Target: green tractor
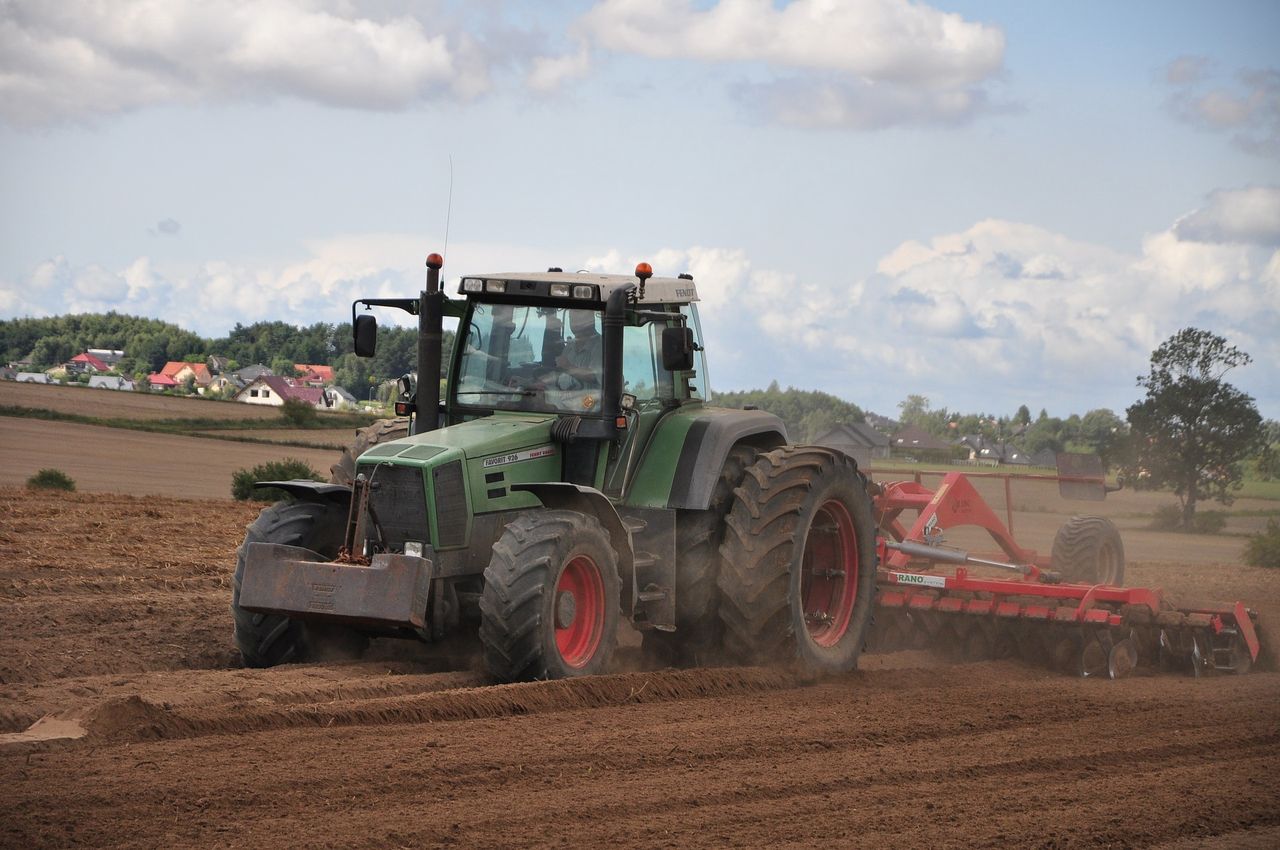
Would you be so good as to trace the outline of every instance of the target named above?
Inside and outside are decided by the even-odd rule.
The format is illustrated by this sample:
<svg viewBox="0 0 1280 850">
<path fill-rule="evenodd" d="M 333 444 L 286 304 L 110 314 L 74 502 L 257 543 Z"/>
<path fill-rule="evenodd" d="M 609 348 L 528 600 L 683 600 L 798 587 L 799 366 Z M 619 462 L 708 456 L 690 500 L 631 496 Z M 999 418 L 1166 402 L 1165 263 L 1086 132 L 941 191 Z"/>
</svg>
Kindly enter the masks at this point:
<svg viewBox="0 0 1280 850">
<path fill-rule="evenodd" d="M 707 403 L 706 370 L 692 277 L 659 278 L 642 262 L 633 276 L 560 272 L 462 277 L 456 299 L 439 290 L 440 255 L 429 256 L 426 290 L 414 299 L 363 299 L 353 304 L 354 351 L 371 357 L 376 345 L 375 306 L 402 309 L 419 317 L 418 382 L 401 379 L 397 418 L 365 428 L 334 470 L 333 482 L 263 482 L 293 497 L 261 512 L 239 551 L 231 599 L 236 641 L 247 665 L 261 667 L 313 658 L 334 646 L 358 653 L 373 635 L 435 642 L 455 633 L 477 635 L 489 673 L 501 682 L 595 674 L 609 670 L 623 616 L 641 633 L 643 646 L 671 664 L 795 661 L 812 670 L 840 671 L 855 668 L 872 614 L 876 560 L 873 519 L 865 479 L 851 458 L 826 448 L 789 446 L 781 420 L 763 411 L 714 408 Z M 457 339 L 441 399 L 442 321 L 457 317 Z"/>
</svg>

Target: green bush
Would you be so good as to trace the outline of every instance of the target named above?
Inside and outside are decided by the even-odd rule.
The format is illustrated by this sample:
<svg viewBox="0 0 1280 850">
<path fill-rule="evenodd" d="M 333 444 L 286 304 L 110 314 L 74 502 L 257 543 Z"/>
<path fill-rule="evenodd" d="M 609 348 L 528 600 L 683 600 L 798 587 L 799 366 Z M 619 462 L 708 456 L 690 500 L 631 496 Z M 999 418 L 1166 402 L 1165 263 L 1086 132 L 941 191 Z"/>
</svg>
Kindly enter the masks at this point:
<svg viewBox="0 0 1280 850">
<path fill-rule="evenodd" d="M 317 421 L 317 410 L 311 404 L 299 399 L 286 399 L 282 406 L 281 413 L 285 420 L 297 427 L 308 427 Z"/>
<path fill-rule="evenodd" d="M 1246 546 L 1244 556 L 1246 563 L 1255 566 L 1280 569 L 1280 521 L 1269 519 L 1266 530 L 1252 536 Z"/>
<path fill-rule="evenodd" d="M 1167 504 L 1158 506 L 1154 512 L 1150 526 L 1152 530 L 1173 531 L 1180 530 L 1182 517 L 1182 512 L 1180 506 Z"/>
<path fill-rule="evenodd" d="M 1223 511 L 1202 510 L 1196 512 L 1192 520 L 1191 532 L 1202 534 L 1215 534 L 1224 530 L 1228 517 Z M 1182 531 L 1182 509 L 1176 505 L 1161 505 L 1155 511 L 1149 527 L 1154 530 L 1167 531 Z"/>
<path fill-rule="evenodd" d="M 1217 534 L 1225 528 L 1228 516 L 1222 511 L 1207 510 L 1209 511 L 1197 511 L 1193 518 L 1193 532 L 1203 534 Z"/>
<path fill-rule="evenodd" d="M 233 472 L 231 492 L 235 499 L 272 502 L 289 498 L 288 494 L 277 488 L 262 488 L 256 489 L 252 486 L 259 481 L 280 481 L 298 479 L 325 480 L 307 462 L 298 459 L 288 458 L 281 461 L 273 461 L 258 465 L 250 469 L 241 469 Z"/>
<path fill-rule="evenodd" d="M 75 491 L 76 487 L 74 480 L 60 470 L 49 468 L 45 468 L 28 478 L 26 484 L 28 489 Z"/>
</svg>

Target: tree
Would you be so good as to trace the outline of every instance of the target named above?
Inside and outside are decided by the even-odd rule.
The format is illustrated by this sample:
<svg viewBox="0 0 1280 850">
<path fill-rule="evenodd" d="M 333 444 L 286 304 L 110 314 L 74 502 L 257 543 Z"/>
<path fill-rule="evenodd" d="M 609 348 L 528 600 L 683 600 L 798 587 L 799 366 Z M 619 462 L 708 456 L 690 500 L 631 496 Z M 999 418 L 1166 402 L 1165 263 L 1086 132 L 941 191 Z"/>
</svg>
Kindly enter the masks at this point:
<svg viewBox="0 0 1280 850">
<path fill-rule="evenodd" d="M 1108 467 L 1113 459 L 1117 445 L 1123 437 L 1125 426 L 1124 421 L 1107 407 L 1088 411 L 1079 421 L 1078 431 L 1071 437 L 1080 443 L 1082 447 L 1097 454 L 1102 461 L 1104 468 Z"/>
<path fill-rule="evenodd" d="M 1014 416 L 1013 421 L 1020 425 L 1026 426 L 1030 424 L 1031 420 L 1031 416 L 1029 408 L 1025 404 L 1020 406 L 1019 407 Z"/>
<path fill-rule="evenodd" d="M 1242 487 L 1243 460 L 1261 447 L 1263 436 L 1262 420 L 1252 398 L 1222 379 L 1229 370 L 1252 362 L 1248 354 L 1227 343 L 1227 339 L 1202 329 L 1184 328 L 1160 345 L 1151 355 L 1151 371 L 1136 382 L 1147 391 L 1146 397 L 1126 410 L 1131 429 L 1130 454 L 1126 467 L 1134 486 L 1146 489 L 1171 488 L 1177 496 L 1182 510 L 1182 529 L 1191 529 L 1198 501 L 1209 498 L 1228 505 L 1233 501 L 1232 492 Z"/>
<path fill-rule="evenodd" d="M 902 425 L 914 425 L 936 436 L 948 436 L 951 430 L 949 424 L 953 418 L 945 408 L 931 409 L 929 398 L 919 394 L 911 394 L 898 405 L 900 412 L 899 419 Z"/>
</svg>

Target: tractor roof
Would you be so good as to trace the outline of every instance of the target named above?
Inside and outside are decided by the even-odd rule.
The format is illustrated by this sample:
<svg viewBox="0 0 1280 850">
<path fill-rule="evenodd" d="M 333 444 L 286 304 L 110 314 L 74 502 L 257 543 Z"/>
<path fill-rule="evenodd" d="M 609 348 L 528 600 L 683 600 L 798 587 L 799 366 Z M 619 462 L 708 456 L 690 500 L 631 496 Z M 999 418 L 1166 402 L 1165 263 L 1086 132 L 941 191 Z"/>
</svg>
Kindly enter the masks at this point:
<svg viewBox="0 0 1280 850">
<path fill-rule="evenodd" d="M 628 284 L 640 284 L 636 276 L 609 274 L 552 272 L 535 273 L 504 272 L 464 276 L 459 285 L 459 295 L 503 294 L 510 296 L 550 297 L 552 284 L 566 284 L 572 287 L 589 286 L 593 287 L 591 300 L 605 301 L 617 289 Z M 693 280 L 688 278 L 655 277 L 648 278 L 643 287 L 643 296 L 637 300 L 645 304 L 682 304 L 699 300 Z M 468 281 L 481 281 L 477 289 L 467 290 Z M 491 284 L 495 286 L 502 285 L 502 289 L 490 289 Z M 573 300 L 579 300 L 575 292 Z"/>
</svg>

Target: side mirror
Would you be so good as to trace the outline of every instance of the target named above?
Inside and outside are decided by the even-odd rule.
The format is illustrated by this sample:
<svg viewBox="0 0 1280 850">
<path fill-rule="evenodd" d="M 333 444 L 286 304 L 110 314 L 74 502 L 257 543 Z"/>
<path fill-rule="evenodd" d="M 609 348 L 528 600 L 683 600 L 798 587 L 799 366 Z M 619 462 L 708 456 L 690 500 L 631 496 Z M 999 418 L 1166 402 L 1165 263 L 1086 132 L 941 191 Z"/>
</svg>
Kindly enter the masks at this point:
<svg viewBox="0 0 1280 850">
<path fill-rule="evenodd" d="M 362 314 L 355 317 L 353 327 L 353 341 L 355 354 L 360 357 L 373 357 L 376 350 L 377 322 L 375 316 L 368 314 Z"/>
<path fill-rule="evenodd" d="M 663 367 L 668 371 L 685 371 L 693 368 L 694 360 L 694 349 L 693 332 L 689 327 L 669 327 L 663 329 L 662 338 L 662 355 Z"/>
</svg>

